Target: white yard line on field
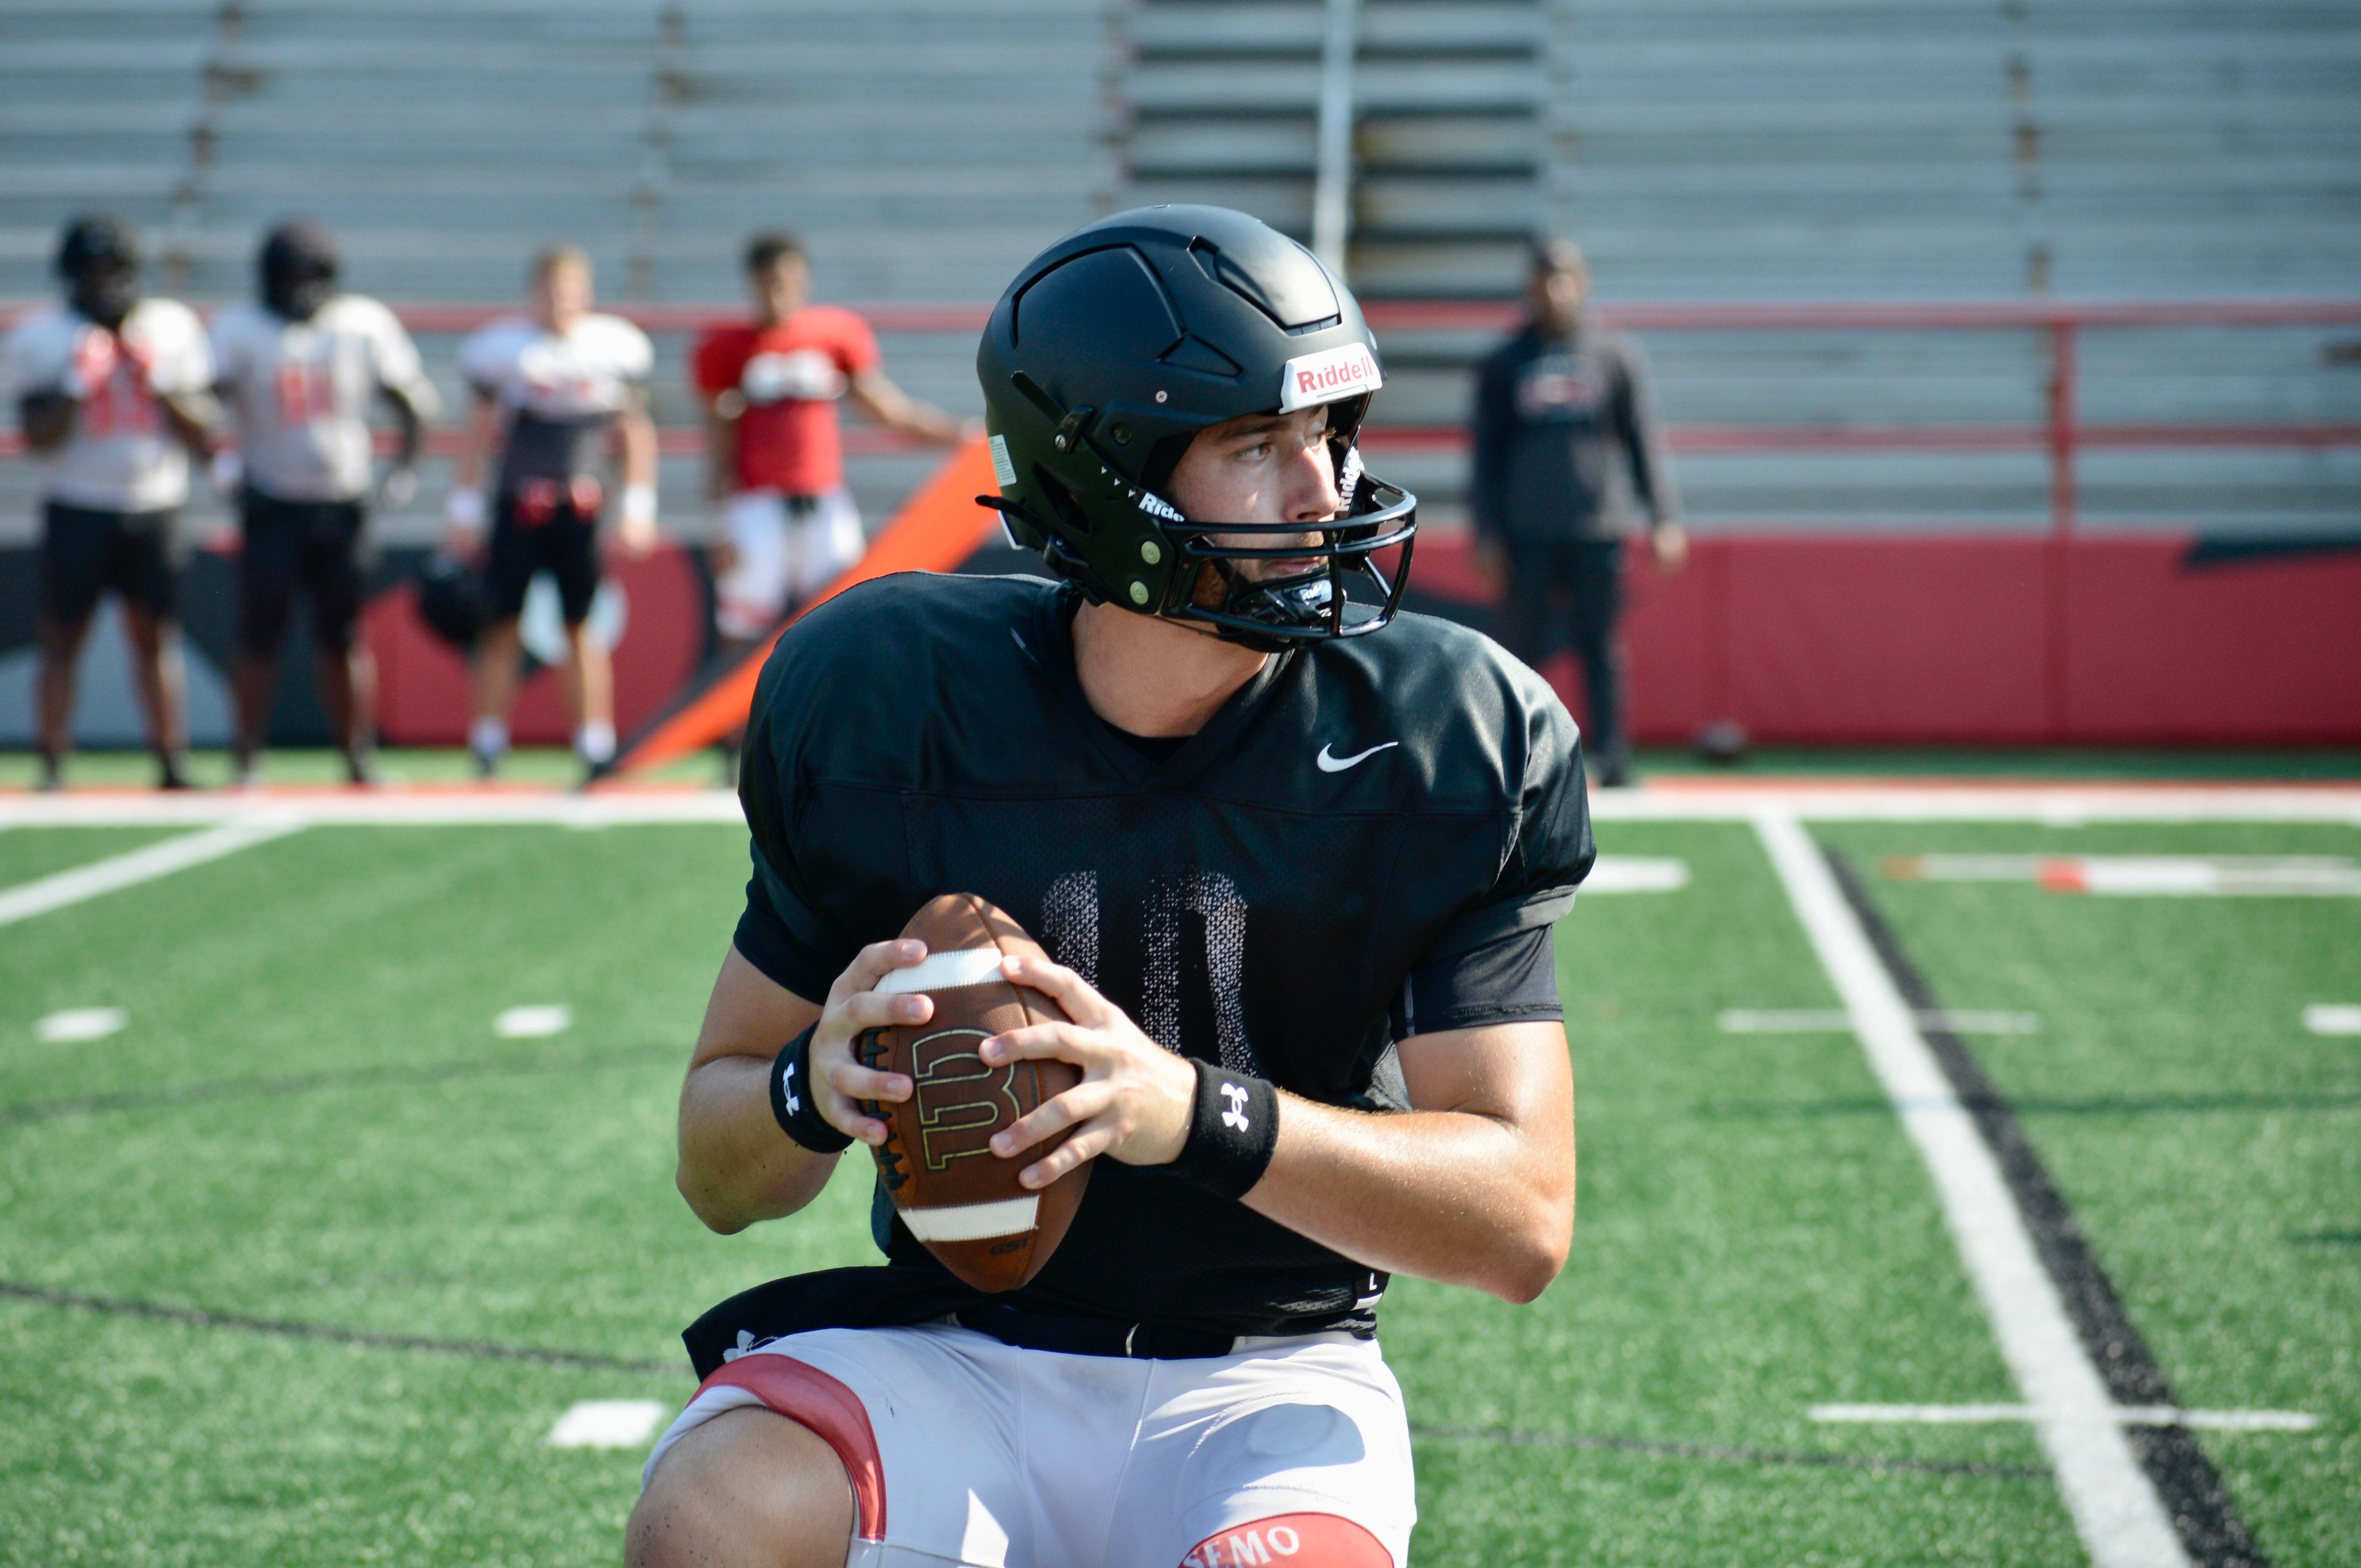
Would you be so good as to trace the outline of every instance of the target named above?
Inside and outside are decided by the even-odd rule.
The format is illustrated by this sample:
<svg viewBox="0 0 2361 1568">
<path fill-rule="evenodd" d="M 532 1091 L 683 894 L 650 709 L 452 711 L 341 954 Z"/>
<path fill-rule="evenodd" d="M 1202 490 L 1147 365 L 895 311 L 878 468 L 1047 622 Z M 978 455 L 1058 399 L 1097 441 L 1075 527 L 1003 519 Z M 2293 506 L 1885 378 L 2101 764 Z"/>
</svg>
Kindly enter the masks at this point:
<svg viewBox="0 0 2361 1568">
<path fill-rule="evenodd" d="M 511 1007 L 500 1013 L 494 1020 L 494 1032 L 502 1038 L 529 1038 L 548 1036 L 563 1032 L 572 1022 L 570 1007 L 564 1004 L 530 1004 Z"/>
<path fill-rule="evenodd" d="M 121 1031 L 128 1023 L 126 1010 L 116 1007 L 85 1007 L 61 1010 L 47 1014 L 36 1022 L 36 1036 L 44 1043 L 81 1043 L 103 1038 Z"/>
<path fill-rule="evenodd" d="M 2028 1405 L 1988 1404 L 1946 1405 L 1872 1405 L 1835 1404 L 1811 1407 L 1807 1414 L 1815 1422 L 1845 1423 L 1982 1424 L 2046 1420 L 2066 1421 L 2078 1419 L 2074 1412 L 2042 1412 Z M 2200 1410 L 2164 1406 L 2117 1406 L 2103 1413 L 2106 1420 L 2123 1426 L 2179 1426 L 2195 1429 L 2238 1431 L 2309 1431 L 2320 1426 L 2320 1417 L 2301 1412 L 2269 1410 Z"/>
<path fill-rule="evenodd" d="M 304 823 L 284 812 L 251 816 L 77 867 L 0 891 L 0 926 L 5 926 L 219 859 L 300 829 Z"/>
<path fill-rule="evenodd" d="M 1840 1009 L 1728 1009 L 1717 1014 L 1717 1028 L 1727 1034 L 1795 1034 L 1850 1032 L 1851 1015 Z M 1958 1035 L 2032 1035 L 2041 1030 L 2038 1014 L 2007 1012 L 1941 1010 L 1914 1014 L 1921 1028 L 1947 1031 Z"/>
<path fill-rule="evenodd" d="M 1687 887 L 1691 876 L 1686 861 L 1675 858 L 1599 855 L 1580 890 L 1584 895 L 1672 892 Z"/>
<path fill-rule="evenodd" d="M 1841 1000 L 1873 1069 L 1930 1172 L 1950 1229 L 2002 1352 L 2027 1404 L 2039 1412 L 2034 1423 L 2080 1537 L 2098 1568 L 2181 1568 L 2189 1562 L 2165 1508 L 2113 1416 L 2114 1406 L 2045 1270 L 1998 1164 L 1926 1042 L 1917 1021 L 1841 894 L 1828 865 L 1794 813 L 1763 809 L 1754 826 L 1805 931 Z"/>
<path fill-rule="evenodd" d="M 565 1448 L 636 1449 L 649 1442 L 668 1413 L 667 1407 L 651 1399 L 583 1400 L 569 1407 L 555 1422 L 544 1440 L 548 1446 Z"/>
</svg>

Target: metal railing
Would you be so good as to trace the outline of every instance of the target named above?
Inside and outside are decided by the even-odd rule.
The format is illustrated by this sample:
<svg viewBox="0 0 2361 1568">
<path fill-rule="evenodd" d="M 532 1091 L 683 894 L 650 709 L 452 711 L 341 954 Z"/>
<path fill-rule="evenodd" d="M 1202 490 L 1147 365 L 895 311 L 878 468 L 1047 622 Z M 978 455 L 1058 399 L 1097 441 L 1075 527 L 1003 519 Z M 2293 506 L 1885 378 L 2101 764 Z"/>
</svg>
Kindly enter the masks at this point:
<svg viewBox="0 0 2361 1568">
<path fill-rule="evenodd" d="M 2092 329 L 2361 327 L 2361 299 L 2310 300 L 2040 302 L 1633 303 L 1601 305 L 1598 316 L 1611 327 L 1656 333 L 2028 331 L 2045 334 L 2048 361 L 2044 415 L 2037 422 L 1673 425 L 1665 438 L 1675 454 L 2045 453 L 2049 464 L 2049 531 L 2062 540 L 2074 534 L 2078 519 L 2077 460 L 2081 452 L 2108 450 L 2323 449 L 2361 447 L 2361 422 L 2085 422 L 2079 413 L 2080 340 Z M 1519 319 L 1516 306 L 1491 302 L 1370 302 L 1366 313 L 1377 332 L 1493 334 L 1510 330 Z M 983 330 L 989 306 L 956 303 L 887 303 L 852 306 L 878 333 L 898 335 L 969 335 Z M 685 334 L 743 316 L 737 307 L 710 304 L 645 305 L 603 304 L 655 334 Z M 469 331 L 517 307 L 470 303 L 398 305 L 397 313 L 413 333 L 445 334 Z M 1467 433 L 1458 425 L 1377 424 L 1367 433 L 1371 450 L 1449 452 L 1464 449 Z M 881 430 L 848 431 L 847 450 L 862 455 L 911 450 L 916 444 Z M 701 431 L 675 426 L 661 432 L 662 450 L 674 456 L 702 451 Z M 30 307 L 0 302 L 0 331 Z M 12 430 L 0 436 L 0 456 L 19 450 Z M 429 451 L 448 450 L 451 433 L 444 431 Z"/>
<path fill-rule="evenodd" d="M 2137 302 L 1757 303 L 1637 303 L 1599 307 L 1601 320 L 1614 328 L 1659 332 L 1750 332 L 2036 331 L 2046 334 L 2049 366 L 2040 423 L 1674 425 L 1665 437 L 1675 453 L 1729 454 L 2044 452 L 2049 456 L 2050 532 L 2061 538 L 2073 534 L 2078 520 L 2077 457 L 2084 450 L 2242 448 L 2312 449 L 2361 446 L 2361 423 L 2268 422 L 2157 422 L 2087 423 L 2079 417 L 2080 338 L 2087 329 L 2361 326 L 2361 300 Z M 1372 328 L 1382 331 L 1507 331 L 1519 319 L 1515 308 L 1497 303 L 1372 302 L 1367 311 Z M 1370 433 L 1371 446 L 1453 451 L 1465 444 L 1466 433 L 1455 426 L 1399 426 Z"/>
</svg>

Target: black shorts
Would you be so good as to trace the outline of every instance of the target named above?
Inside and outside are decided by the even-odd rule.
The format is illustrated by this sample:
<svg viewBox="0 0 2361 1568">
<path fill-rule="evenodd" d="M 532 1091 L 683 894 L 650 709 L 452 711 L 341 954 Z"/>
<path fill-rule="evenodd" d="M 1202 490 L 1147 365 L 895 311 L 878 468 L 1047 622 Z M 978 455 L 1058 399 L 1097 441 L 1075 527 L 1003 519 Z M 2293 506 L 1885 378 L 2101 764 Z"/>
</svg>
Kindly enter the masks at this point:
<svg viewBox="0 0 2361 1568">
<path fill-rule="evenodd" d="M 117 591 L 128 605 L 143 608 L 161 620 L 176 615 L 180 571 L 183 563 L 172 510 L 133 513 L 82 507 L 53 500 L 45 503 L 41 552 L 41 611 L 67 626 L 85 623 L 106 590 Z"/>
<path fill-rule="evenodd" d="M 494 620 L 511 620 L 520 616 L 531 578 L 539 571 L 549 571 L 558 588 L 564 621 L 571 628 L 586 621 L 602 573 L 595 513 L 585 515 L 568 502 L 561 502 L 540 521 L 529 524 L 519 521 L 513 499 L 501 501 L 493 522 L 485 576 L 489 612 Z"/>
<path fill-rule="evenodd" d="M 290 501 L 247 488 L 243 496 L 242 602 L 241 636 L 246 651 L 261 656 L 275 652 L 283 640 L 298 588 L 311 598 L 315 642 L 324 649 L 341 652 L 351 648 L 358 614 L 364 601 L 368 564 L 363 542 L 366 514 L 360 501 Z"/>
</svg>

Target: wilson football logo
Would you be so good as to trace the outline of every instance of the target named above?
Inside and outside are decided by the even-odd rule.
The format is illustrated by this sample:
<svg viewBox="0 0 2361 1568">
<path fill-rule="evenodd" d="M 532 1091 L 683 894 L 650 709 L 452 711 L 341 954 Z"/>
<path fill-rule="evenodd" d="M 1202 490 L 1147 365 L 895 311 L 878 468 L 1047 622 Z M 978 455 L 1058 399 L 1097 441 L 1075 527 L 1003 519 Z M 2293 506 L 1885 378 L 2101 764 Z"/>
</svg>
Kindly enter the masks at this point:
<svg viewBox="0 0 2361 1568">
<path fill-rule="evenodd" d="M 914 1100 L 917 1112 L 921 1159 L 928 1170 L 940 1172 L 956 1159 L 991 1154 L 987 1141 L 996 1128 L 1021 1116 L 1024 1112 L 1014 1091 L 1015 1063 L 993 1068 L 979 1056 L 980 1044 L 992 1036 L 981 1029 L 956 1027 L 923 1036 L 912 1045 Z"/>
</svg>

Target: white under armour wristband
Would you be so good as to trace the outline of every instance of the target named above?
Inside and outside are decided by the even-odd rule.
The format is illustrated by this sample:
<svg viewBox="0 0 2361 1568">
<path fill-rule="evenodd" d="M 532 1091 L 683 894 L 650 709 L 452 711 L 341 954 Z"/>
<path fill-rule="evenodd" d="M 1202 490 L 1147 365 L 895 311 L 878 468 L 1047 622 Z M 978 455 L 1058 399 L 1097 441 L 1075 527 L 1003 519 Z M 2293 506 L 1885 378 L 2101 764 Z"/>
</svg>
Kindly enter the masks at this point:
<svg viewBox="0 0 2361 1568">
<path fill-rule="evenodd" d="M 445 510 L 445 521 L 450 526 L 470 532 L 480 532 L 486 521 L 486 505 L 482 490 L 472 487 L 456 487 L 446 496 Z"/>
<path fill-rule="evenodd" d="M 1173 1174 L 1231 1201 L 1243 1198 L 1259 1180 L 1273 1157 L 1278 1137 L 1279 1106 L 1276 1086 L 1261 1079 L 1195 1059 L 1197 1084 L 1191 1127 L 1182 1149 L 1169 1168 Z"/>
<path fill-rule="evenodd" d="M 638 483 L 626 486 L 622 493 L 620 514 L 621 521 L 628 526 L 653 526 L 657 516 L 657 491 L 653 484 Z"/>
</svg>

